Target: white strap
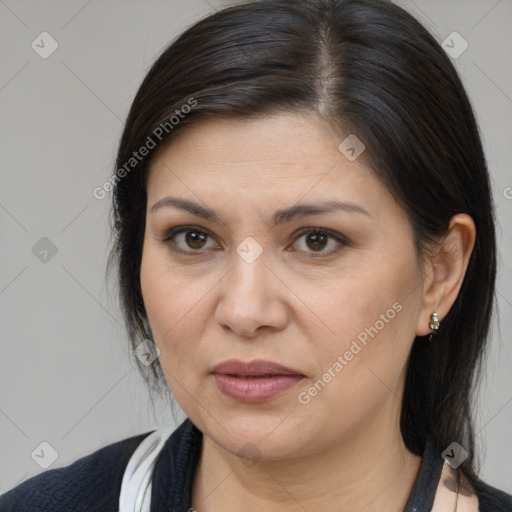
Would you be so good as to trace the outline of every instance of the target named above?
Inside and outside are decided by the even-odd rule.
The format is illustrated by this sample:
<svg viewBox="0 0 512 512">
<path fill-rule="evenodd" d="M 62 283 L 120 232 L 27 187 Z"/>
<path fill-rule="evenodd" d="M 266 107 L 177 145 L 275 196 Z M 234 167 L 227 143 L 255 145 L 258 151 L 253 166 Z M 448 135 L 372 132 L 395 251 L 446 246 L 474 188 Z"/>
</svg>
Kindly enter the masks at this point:
<svg viewBox="0 0 512 512">
<path fill-rule="evenodd" d="M 119 502 L 119 512 L 150 512 L 151 492 L 151 479 L 155 461 L 168 438 L 174 430 L 174 428 L 168 427 L 163 427 L 148 435 L 139 445 L 131 457 L 124 472 L 121 488 Z"/>
</svg>

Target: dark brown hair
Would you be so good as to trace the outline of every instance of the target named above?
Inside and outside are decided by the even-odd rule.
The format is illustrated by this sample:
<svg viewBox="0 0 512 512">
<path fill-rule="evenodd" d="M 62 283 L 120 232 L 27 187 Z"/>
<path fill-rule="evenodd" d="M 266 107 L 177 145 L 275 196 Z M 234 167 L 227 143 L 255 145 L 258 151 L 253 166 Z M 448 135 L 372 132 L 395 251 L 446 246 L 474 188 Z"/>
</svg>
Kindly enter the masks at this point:
<svg viewBox="0 0 512 512">
<path fill-rule="evenodd" d="M 144 78 L 131 107 L 118 151 L 112 213 L 114 243 L 107 268 L 115 267 L 126 326 L 133 347 L 150 335 L 140 285 L 140 270 L 147 202 L 145 179 L 155 149 L 150 149 L 146 157 L 135 160 L 133 154 L 141 148 L 171 143 L 175 135 L 204 119 L 219 116 L 253 118 L 285 111 L 315 113 L 339 128 L 357 135 L 367 146 L 364 159 L 410 217 L 420 255 L 428 244 L 445 234 L 452 215 L 465 211 L 476 223 L 477 239 L 460 293 L 433 342 L 416 337 L 410 354 L 402 403 L 401 430 L 407 449 L 421 455 L 429 433 L 443 449 L 455 440 L 470 453 L 462 467 L 471 479 L 476 479 L 472 414 L 473 391 L 479 375 L 493 309 L 496 267 L 494 214 L 486 162 L 473 109 L 451 60 L 427 30 L 403 9 L 384 0 L 263 0 L 230 7 L 202 19 L 179 36 L 158 58 Z M 164 381 L 158 359 L 151 367 L 139 366 L 151 384 Z"/>
</svg>

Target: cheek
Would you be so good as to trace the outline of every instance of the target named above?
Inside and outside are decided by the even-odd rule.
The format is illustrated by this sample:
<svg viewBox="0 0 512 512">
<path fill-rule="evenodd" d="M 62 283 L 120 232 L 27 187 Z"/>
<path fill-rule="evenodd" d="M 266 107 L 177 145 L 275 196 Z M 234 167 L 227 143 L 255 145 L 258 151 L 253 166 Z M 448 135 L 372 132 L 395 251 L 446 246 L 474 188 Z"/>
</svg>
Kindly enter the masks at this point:
<svg viewBox="0 0 512 512">
<path fill-rule="evenodd" d="M 186 302 L 192 298 L 184 282 L 176 282 L 175 273 L 169 270 L 159 251 L 149 245 L 144 248 L 142 259 L 140 276 L 142 293 L 144 304 L 155 342 L 161 351 L 164 359 L 166 354 L 173 346 L 165 341 L 172 338 L 179 324 L 180 318 L 183 318 L 190 307 Z"/>
<path fill-rule="evenodd" d="M 415 333 L 416 320 L 421 306 L 421 291 L 419 271 L 412 256 L 411 260 L 398 265 L 391 257 L 388 262 L 383 259 L 373 265 L 368 264 L 365 268 L 359 267 L 357 272 L 346 273 L 322 295 L 313 285 L 308 291 L 309 304 L 329 328 L 321 330 L 324 335 L 313 334 L 311 324 L 304 322 L 302 328 L 309 331 L 309 340 L 317 340 L 311 347 L 311 358 L 317 362 L 316 369 L 317 376 L 326 372 L 345 375 L 345 379 L 336 379 L 340 390 L 347 385 L 346 379 L 350 384 L 365 387 L 375 378 L 372 371 L 381 376 L 383 381 L 392 384 L 398 377 L 406 361 Z"/>
<path fill-rule="evenodd" d="M 190 376 L 194 374 L 193 370 L 198 360 L 197 354 L 202 348 L 201 342 L 206 325 L 211 315 L 206 310 L 208 299 L 207 294 L 219 279 L 217 275 L 198 275 L 197 272 L 171 267 L 165 250 L 150 243 L 144 248 L 141 265 L 141 288 L 145 307 L 155 343 L 160 350 L 160 361 L 164 371 L 176 376 L 180 375 L 180 381 L 183 375 Z"/>
<path fill-rule="evenodd" d="M 191 351 L 193 345 L 180 338 L 180 329 L 182 322 L 187 320 L 186 313 L 192 306 L 186 303 L 190 296 L 182 286 L 176 286 L 167 269 L 152 257 L 151 250 L 147 250 L 143 255 L 141 266 L 141 288 L 146 311 L 151 328 L 153 341 L 160 351 L 159 362 L 168 386 L 172 394 L 181 406 L 188 407 L 188 396 L 185 390 L 190 389 L 191 385 L 189 379 L 193 374 L 190 361 L 195 359 Z M 189 332 L 189 336 L 194 336 L 194 332 Z"/>
<path fill-rule="evenodd" d="M 315 363 L 316 372 L 303 388 L 299 400 L 308 416 L 320 428 L 325 429 L 322 422 L 328 417 L 332 426 L 331 433 L 336 436 L 353 428 L 358 429 L 389 399 L 396 400 L 400 395 L 400 380 L 415 333 L 415 317 L 418 311 L 418 291 L 415 287 L 417 275 L 409 269 L 408 273 L 403 270 L 386 272 L 382 266 L 380 272 L 344 281 L 344 286 L 331 290 L 330 301 L 311 301 L 319 307 L 322 305 L 326 320 L 331 319 L 329 326 L 335 334 L 330 333 L 326 336 L 315 336 L 310 332 L 309 340 L 317 342 L 311 344 L 309 356 Z"/>
<path fill-rule="evenodd" d="M 394 339 L 404 326 L 409 331 L 414 322 L 410 321 L 417 307 L 417 279 L 415 273 L 406 267 L 397 269 L 383 265 L 372 271 L 360 269 L 357 273 L 341 276 L 336 285 L 321 294 L 313 285 L 307 294 L 312 310 L 319 311 L 319 315 L 329 327 L 331 337 L 346 341 L 358 339 L 364 344 L 365 340 L 377 337 L 384 338 L 386 332 L 394 334 Z"/>
</svg>

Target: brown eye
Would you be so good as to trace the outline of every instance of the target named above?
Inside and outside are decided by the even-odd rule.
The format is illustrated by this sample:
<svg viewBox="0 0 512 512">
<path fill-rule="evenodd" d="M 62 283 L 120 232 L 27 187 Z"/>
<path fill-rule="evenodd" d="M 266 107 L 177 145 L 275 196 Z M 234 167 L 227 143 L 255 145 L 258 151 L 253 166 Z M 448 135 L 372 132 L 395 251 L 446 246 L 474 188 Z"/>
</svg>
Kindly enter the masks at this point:
<svg viewBox="0 0 512 512">
<path fill-rule="evenodd" d="M 308 247 L 316 251 L 324 249 L 326 247 L 328 240 L 328 236 L 323 234 L 317 233 L 311 233 L 306 235 L 306 243 Z"/>
<path fill-rule="evenodd" d="M 199 249 L 203 248 L 204 243 L 208 236 L 208 235 L 204 233 L 191 231 L 187 231 L 185 234 L 185 243 L 190 247 L 194 249 Z"/>
<path fill-rule="evenodd" d="M 202 229 L 195 228 L 192 226 L 182 226 L 171 229 L 161 241 L 169 245 L 171 249 L 175 252 L 188 255 L 200 254 L 204 253 L 203 249 L 207 250 L 219 247 L 214 242 L 213 246 L 208 247 L 208 241 L 213 239 L 211 235 Z"/>
<path fill-rule="evenodd" d="M 346 239 L 342 236 L 323 229 L 315 228 L 309 228 L 299 233 L 299 234 L 294 245 L 299 245 L 299 250 L 306 252 L 313 256 L 317 256 L 330 255 L 340 249 L 348 243 Z"/>
</svg>

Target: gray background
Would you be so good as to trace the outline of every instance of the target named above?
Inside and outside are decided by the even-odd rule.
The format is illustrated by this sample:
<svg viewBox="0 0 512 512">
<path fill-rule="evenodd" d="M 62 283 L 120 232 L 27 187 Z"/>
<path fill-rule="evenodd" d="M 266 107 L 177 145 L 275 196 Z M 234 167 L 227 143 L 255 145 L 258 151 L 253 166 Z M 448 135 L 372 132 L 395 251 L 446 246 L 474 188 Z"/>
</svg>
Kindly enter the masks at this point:
<svg viewBox="0 0 512 512">
<path fill-rule="evenodd" d="M 175 419 L 168 405 L 158 401 L 153 411 L 146 388 L 131 360 L 117 302 L 104 283 L 104 270 L 109 245 L 107 215 L 110 199 L 96 200 L 91 192 L 112 174 L 116 147 L 131 101 L 151 62 L 173 37 L 199 18 L 226 4 L 215 0 L 98 1 L 0 0 L 1 103 L 0 140 L 0 221 L 2 237 L 0 276 L 1 342 L 0 383 L 0 493 L 43 470 L 36 462 L 48 463 L 55 449 L 58 456 L 50 467 L 62 466 L 104 445 L 182 418 L 182 412 Z M 455 62 L 476 108 L 490 167 L 498 215 L 501 258 L 498 283 L 499 319 L 495 322 L 487 375 L 481 392 L 476 420 L 477 441 L 482 450 L 482 475 L 490 484 L 512 493 L 512 369 L 510 333 L 512 326 L 511 222 L 512 214 L 512 49 L 511 44 L 512 0 L 437 0 L 426 2 L 403 0 L 398 3 L 417 16 L 441 41 L 456 30 L 470 46 Z M 44 60 L 30 46 L 43 31 L 48 31 L 60 46 L 51 56 Z M 41 262 L 31 249 L 46 236 L 58 250 Z"/>
</svg>

